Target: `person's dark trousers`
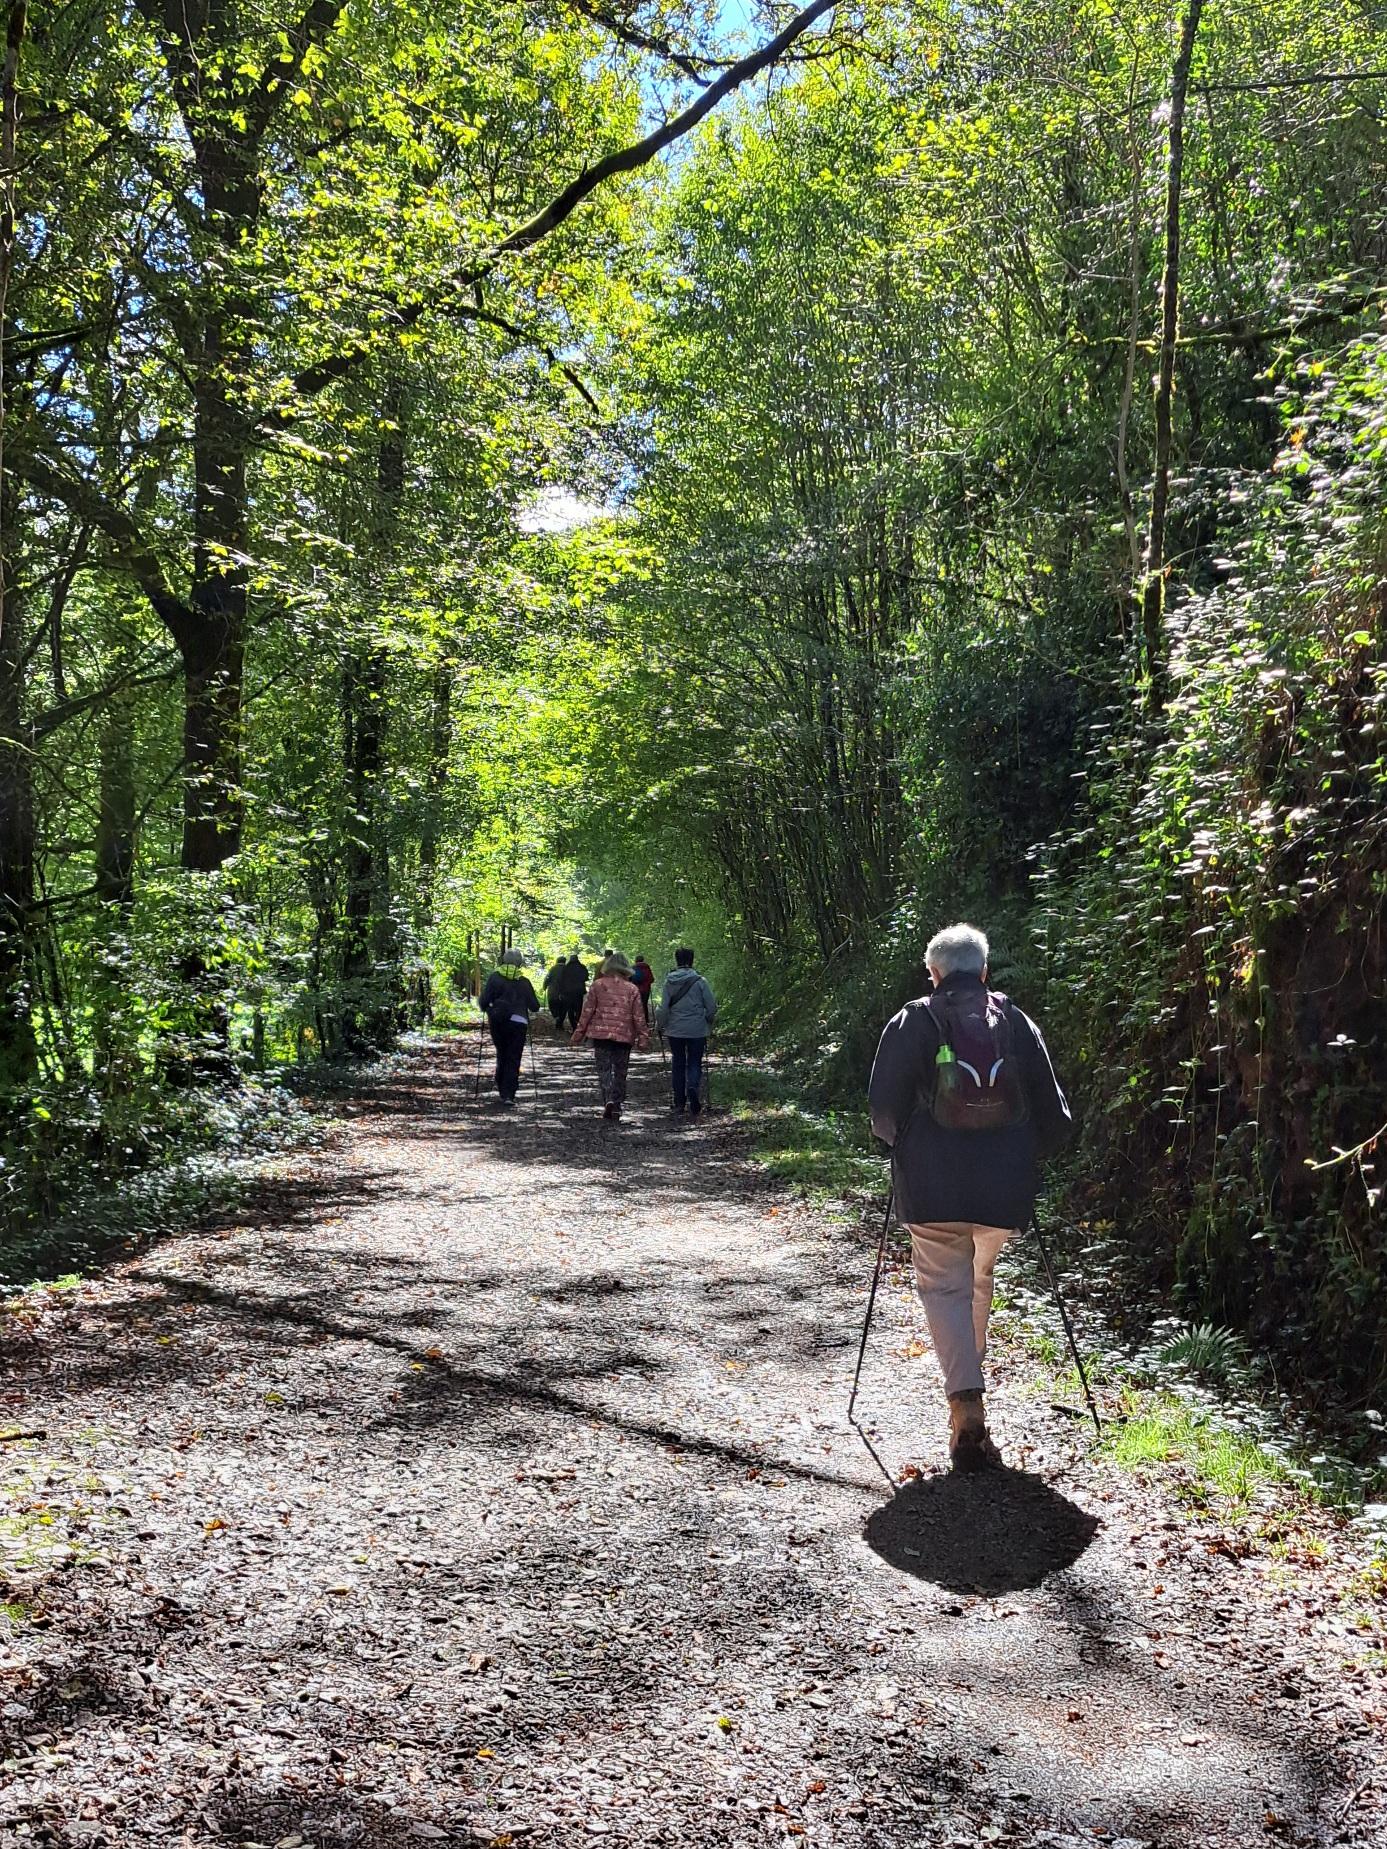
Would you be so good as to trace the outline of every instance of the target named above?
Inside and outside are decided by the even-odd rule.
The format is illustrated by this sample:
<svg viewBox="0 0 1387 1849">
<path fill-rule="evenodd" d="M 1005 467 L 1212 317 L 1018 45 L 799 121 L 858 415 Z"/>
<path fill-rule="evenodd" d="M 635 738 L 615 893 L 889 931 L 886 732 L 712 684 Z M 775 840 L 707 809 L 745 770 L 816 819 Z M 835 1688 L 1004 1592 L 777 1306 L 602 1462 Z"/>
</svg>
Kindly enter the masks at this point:
<svg viewBox="0 0 1387 1849">
<path fill-rule="evenodd" d="M 604 1104 L 620 1106 L 625 1102 L 631 1047 L 628 1043 L 596 1038 L 592 1043 L 597 1071 Z"/>
<path fill-rule="evenodd" d="M 671 1073 L 674 1108 L 682 1111 L 687 1104 L 690 1114 L 696 1116 L 701 1109 L 702 1065 L 707 1042 L 706 1038 L 670 1037 Z"/>
<path fill-rule="evenodd" d="M 496 1051 L 495 1083 L 499 1096 L 504 1100 L 515 1100 L 519 1087 L 522 1059 L 528 1031 L 525 1023 L 507 1020 L 500 1022 L 489 1022 L 490 1032 Z"/>
</svg>

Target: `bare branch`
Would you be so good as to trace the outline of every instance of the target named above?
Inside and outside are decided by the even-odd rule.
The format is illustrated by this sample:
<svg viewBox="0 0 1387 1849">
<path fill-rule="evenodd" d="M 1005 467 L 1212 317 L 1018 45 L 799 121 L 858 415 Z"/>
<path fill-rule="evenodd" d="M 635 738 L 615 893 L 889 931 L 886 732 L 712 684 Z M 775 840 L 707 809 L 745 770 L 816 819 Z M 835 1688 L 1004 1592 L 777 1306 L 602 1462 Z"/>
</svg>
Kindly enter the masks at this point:
<svg viewBox="0 0 1387 1849">
<path fill-rule="evenodd" d="M 813 24 L 833 10 L 838 0 L 812 0 L 775 37 L 753 53 L 735 63 L 686 108 L 646 137 L 599 160 L 563 188 L 540 212 L 510 234 L 464 278 L 467 284 L 484 279 L 505 256 L 523 252 L 543 240 L 609 179 L 641 168 L 692 130 L 732 92 L 779 61 L 788 50 Z"/>
<path fill-rule="evenodd" d="M 595 412 L 601 411 L 597 401 L 576 369 L 561 360 L 555 350 L 536 335 L 504 317 L 479 305 L 455 304 L 448 310 L 464 319 L 493 327 L 518 341 L 539 351 Z"/>
</svg>

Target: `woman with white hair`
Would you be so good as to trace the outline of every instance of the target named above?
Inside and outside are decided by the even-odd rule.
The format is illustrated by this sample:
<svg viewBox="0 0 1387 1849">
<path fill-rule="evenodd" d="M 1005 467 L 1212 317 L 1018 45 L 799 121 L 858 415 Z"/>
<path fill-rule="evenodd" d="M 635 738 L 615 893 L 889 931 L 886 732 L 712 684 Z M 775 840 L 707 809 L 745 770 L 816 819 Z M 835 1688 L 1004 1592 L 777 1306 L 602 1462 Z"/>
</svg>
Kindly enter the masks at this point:
<svg viewBox="0 0 1387 1849">
<path fill-rule="evenodd" d="M 501 954 L 497 967 L 488 977 L 479 999 L 479 1005 L 485 1015 L 496 1052 L 495 1083 L 500 1102 L 507 1109 L 514 1105 L 519 1086 L 522 1060 L 531 1016 L 538 1012 L 540 1004 L 532 984 L 524 972 L 524 959 L 518 951 L 508 950 Z"/>
<path fill-rule="evenodd" d="M 985 1425 L 983 1367 L 996 1259 L 1006 1239 L 1030 1221 L 1043 1159 L 1058 1152 L 1073 1131 L 1069 1108 L 1037 1026 L 1005 996 L 987 988 L 989 945 L 982 931 L 962 923 L 937 933 L 925 954 L 933 991 L 907 1003 L 884 1029 L 869 1083 L 872 1131 L 891 1148 L 897 1215 L 911 1233 L 915 1274 L 950 1407 L 950 1459 L 956 1469 L 976 1469 L 1002 1461 Z"/>
<path fill-rule="evenodd" d="M 619 1120 L 626 1096 L 628 1070 L 632 1046 L 647 1051 L 651 1036 L 639 988 L 633 983 L 631 961 L 620 952 L 609 952 L 589 990 L 571 1043 L 576 1047 L 586 1039 L 593 1047 L 606 1120 Z"/>
</svg>

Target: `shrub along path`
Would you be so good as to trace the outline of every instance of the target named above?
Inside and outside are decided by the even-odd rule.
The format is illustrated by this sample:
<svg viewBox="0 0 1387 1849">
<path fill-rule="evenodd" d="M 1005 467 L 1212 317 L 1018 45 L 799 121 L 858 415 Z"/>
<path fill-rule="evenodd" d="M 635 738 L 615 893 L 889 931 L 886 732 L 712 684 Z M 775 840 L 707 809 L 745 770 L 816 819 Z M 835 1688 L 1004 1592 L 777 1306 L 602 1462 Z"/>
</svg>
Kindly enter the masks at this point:
<svg viewBox="0 0 1387 1849">
<path fill-rule="evenodd" d="M 658 1060 L 638 1061 L 632 1117 L 618 1129 L 598 1122 L 587 1058 L 542 1045 L 540 1112 L 471 1105 L 471 1043 L 440 1041 L 351 1102 L 325 1148 L 284 1163 L 236 1220 L 180 1235 L 11 1322 L 5 1417 L 46 1436 L 4 1445 L 11 1573 L 1 1821 L 13 1843 L 371 1845 L 755 1844 L 784 1837 L 821 1845 L 1381 1843 L 1380 1680 L 1338 1603 L 1336 1569 L 1260 1555 L 1088 1454 L 1081 1430 L 1049 1412 L 1035 1364 L 1013 1351 L 996 1356 L 998 1426 L 1015 1473 L 958 1482 L 940 1474 L 942 1413 L 903 1277 L 891 1279 L 865 1391 L 886 1457 L 923 1467 L 893 1502 L 842 1418 L 871 1246 L 782 1203 L 743 1162 L 727 1125 L 674 1126 L 662 1113 Z"/>
</svg>

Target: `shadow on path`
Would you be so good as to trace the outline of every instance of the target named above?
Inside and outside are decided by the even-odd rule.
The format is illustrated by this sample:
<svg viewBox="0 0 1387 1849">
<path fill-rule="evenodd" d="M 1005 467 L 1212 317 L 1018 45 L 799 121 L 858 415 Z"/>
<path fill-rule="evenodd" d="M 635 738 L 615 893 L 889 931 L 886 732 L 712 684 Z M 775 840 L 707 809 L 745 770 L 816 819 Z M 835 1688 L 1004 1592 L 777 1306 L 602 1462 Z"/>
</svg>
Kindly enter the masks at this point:
<svg viewBox="0 0 1387 1849">
<path fill-rule="evenodd" d="M 1074 1565 L 1098 1532 L 1100 1522 L 1035 1475 L 1008 1468 L 968 1475 L 951 1474 L 911 1480 L 867 1519 L 864 1538 L 891 1567 L 954 1591 L 999 1594 L 1038 1586 L 1051 1574 Z"/>
</svg>

